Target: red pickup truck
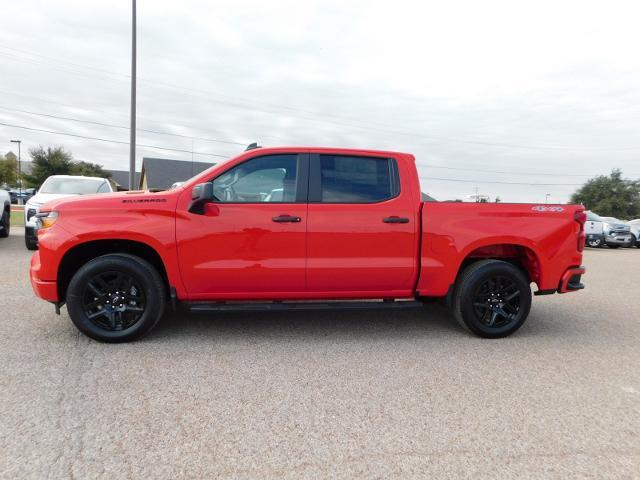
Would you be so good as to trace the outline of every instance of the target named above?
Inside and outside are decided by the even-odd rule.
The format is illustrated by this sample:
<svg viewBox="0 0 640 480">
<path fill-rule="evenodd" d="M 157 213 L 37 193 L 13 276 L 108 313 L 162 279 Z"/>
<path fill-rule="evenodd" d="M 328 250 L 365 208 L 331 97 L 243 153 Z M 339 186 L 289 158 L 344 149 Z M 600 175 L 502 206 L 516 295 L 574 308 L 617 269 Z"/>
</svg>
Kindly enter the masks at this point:
<svg viewBox="0 0 640 480">
<path fill-rule="evenodd" d="M 82 332 L 99 341 L 114 342 L 133 340 L 151 331 L 168 306 L 185 305 L 192 311 L 261 310 L 339 308 L 400 308 L 424 306 L 434 299 L 443 299 L 462 326 L 481 337 L 505 337 L 520 328 L 530 312 L 533 282 L 537 294 L 565 293 L 582 289 L 585 210 L 579 205 L 556 205 L 422 202 L 415 160 L 411 154 L 381 151 L 318 148 L 255 148 L 203 172 L 175 189 L 160 192 L 138 191 L 65 199 L 45 204 L 39 214 L 38 249 L 31 261 L 31 281 L 36 295 L 55 304 L 57 313 L 65 302 L 72 321 Z"/>
</svg>

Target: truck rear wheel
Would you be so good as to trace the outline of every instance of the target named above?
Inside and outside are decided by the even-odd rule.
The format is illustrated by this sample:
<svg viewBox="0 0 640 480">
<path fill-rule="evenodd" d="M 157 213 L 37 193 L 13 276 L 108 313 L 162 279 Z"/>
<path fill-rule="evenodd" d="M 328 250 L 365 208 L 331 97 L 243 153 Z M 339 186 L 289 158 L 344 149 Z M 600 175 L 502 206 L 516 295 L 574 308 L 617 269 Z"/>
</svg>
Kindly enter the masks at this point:
<svg viewBox="0 0 640 480">
<path fill-rule="evenodd" d="M 486 338 L 499 338 L 507 336 L 519 329 L 525 321 L 530 311 L 532 295 L 530 285 L 522 271 L 515 266 L 507 262 L 498 260 L 483 260 L 472 264 L 463 271 L 456 285 L 453 301 L 453 308 L 456 319 L 462 326 L 478 336 Z"/>
<path fill-rule="evenodd" d="M 72 321 L 79 330 L 95 340 L 112 343 L 126 342 L 140 338 L 149 332 L 158 322 L 164 311 L 166 300 L 165 286 L 161 277 L 153 266 L 141 258 L 126 254 L 108 254 L 91 260 L 77 271 L 69 283 L 66 298 L 68 311 Z"/>
</svg>

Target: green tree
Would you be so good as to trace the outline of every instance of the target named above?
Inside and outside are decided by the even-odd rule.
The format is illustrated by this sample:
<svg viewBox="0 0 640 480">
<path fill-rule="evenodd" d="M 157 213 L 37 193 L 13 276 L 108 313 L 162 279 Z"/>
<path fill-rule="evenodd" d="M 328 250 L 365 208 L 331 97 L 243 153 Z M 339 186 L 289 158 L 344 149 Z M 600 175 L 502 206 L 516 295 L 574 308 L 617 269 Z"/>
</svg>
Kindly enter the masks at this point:
<svg viewBox="0 0 640 480">
<path fill-rule="evenodd" d="M 29 153 L 32 159 L 31 172 L 29 175 L 24 175 L 26 182 L 32 186 L 39 187 L 50 175 L 68 175 L 72 174 L 73 162 L 71 153 L 66 151 L 61 147 L 57 147 L 53 148 L 49 147 L 45 150 L 42 146 L 30 149 Z"/>
<path fill-rule="evenodd" d="M 17 172 L 18 168 L 17 161 L 14 157 L 10 156 L 5 157 L 0 157 L 0 185 L 6 184 L 12 186 L 17 184 Z"/>
<path fill-rule="evenodd" d="M 614 169 L 609 176 L 600 176 L 590 179 L 571 196 L 571 203 L 581 203 L 588 209 L 602 216 L 610 216 L 622 219 L 637 218 L 640 214 L 640 181 L 635 181 L 623 178 L 620 169 Z"/>
<path fill-rule="evenodd" d="M 71 153 L 60 147 L 53 148 L 49 147 L 45 150 L 42 145 L 29 151 L 32 160 L 31 175 L 24 175 L 25 180 L 30 186 L 39 187 L 50 175 L 71 175 L 94 176 L 108 178 L 108 174 L 101 165 L 82 161 L 74 161 Z"/>
<path fill-rule="evenodd" d="M 105 171 L 101 165 L 88 162 L 78 161 L 73 163 L 72 168 L 72 174 L 74 175 L 91 176 L 107 178 L 111 176 Z"/>
</svg>

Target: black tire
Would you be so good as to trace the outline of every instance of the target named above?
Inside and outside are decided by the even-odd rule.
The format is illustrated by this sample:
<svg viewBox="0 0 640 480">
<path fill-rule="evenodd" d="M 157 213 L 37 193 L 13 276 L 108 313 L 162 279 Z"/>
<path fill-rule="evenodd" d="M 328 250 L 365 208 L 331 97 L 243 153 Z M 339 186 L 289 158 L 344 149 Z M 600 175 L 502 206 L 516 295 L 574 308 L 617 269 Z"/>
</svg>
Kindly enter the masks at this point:
<svg viewBox="0 0 640 480">
<path fill-rule="evenodd" d="M 456 320 L 465 328 L 476 335 L 485 338 L 500 338 L 508 336 L 518 330 L 524 323 L 530 311 L 532 298 L 530 284 L 523 272 L 515 266 L 507 262 L 498 260 L 483 260 L 472 264 L 463 271 L 456 283 L 453 301 L 453 310 Z"/>
<path fill-rule="evenodd" d="M 10 232 L 10 212 L 6 210 L 2 210 L 4 211 L 0 217 L 0 238 L 6 238 L 9 236 Z"/>
<path fill-rule="evenodd" d="M 36 237 L 32 235 L 25 234 L 25 245 L 27 249 L 33 251 L 38 250 L 38 246 L 37 237 Z"/>
<path fill-rule="evenodd" d="M 149 333 L 161 318 L 166 305 L 166 286 L 162 278 L 153 266 L 141 258 L 126 254 L 108 254 L 93 259 L 83 266 L 74 274 L 68 287 L 66 298 L 68 312 L 74 324 L 81 332 L 98 341 L 116 343 L 132 341 L 140 338 Z"/>
<path fill-rule="evenodd" d="M 631 248 L 637 245 L 637 239 L 635 235 L 633 234 L 631 234 L 631 241 L 627 247 L 627 248 Z"/>
<path fill-rule="evenodd" d="M 593 238 L 588 240 L 587 241 L 587 246 L 591 247 L 592 248 L 600 248 L 604 247 L 604 240 L 601 238 Z"/>
</svg>

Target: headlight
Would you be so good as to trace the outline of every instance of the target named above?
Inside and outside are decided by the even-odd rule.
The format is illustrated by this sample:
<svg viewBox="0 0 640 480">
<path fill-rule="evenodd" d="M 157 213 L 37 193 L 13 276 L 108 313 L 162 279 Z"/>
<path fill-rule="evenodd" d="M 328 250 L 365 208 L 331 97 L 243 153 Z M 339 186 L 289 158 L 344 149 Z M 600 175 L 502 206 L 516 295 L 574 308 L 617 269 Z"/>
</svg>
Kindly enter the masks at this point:
<svg viewBox="0 0 640 480">
<path fill-rule="evenodd" d="M 26 216 L 28 222 L 33 216 L 34 216 L 37 214 L 37 210 L 34 206 L 27 204 L 26 207 Z"/>
<path fill-rule="evenodd" d="M 52 227 L 55 223 L 58 217 L 58 214 L 56 211 L 46 212 L 36 214 L 37 222 L 37 229 L 46 229 Z"/>
</svg>

